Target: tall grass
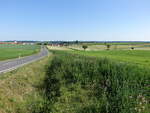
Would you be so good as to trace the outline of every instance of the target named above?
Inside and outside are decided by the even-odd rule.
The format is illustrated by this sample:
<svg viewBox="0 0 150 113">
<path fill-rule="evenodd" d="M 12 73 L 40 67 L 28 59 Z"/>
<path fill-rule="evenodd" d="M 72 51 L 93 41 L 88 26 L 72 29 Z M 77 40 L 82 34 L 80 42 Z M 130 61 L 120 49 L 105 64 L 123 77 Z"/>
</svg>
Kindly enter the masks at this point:
<svg viewBox="0 0 150 113">
<path fill-rule="evenodd" d="M 137 112 L 144 113 L 149 113 L 149 96 L 150 70 L 142 68 L 137 66 L 131 65 L 124 63 L 115 62 L 105 58 L 96 58 L 81 56 L 80 55 L 68 54 L 61 52 L 56 51 L 55 56 L 51 63 L 47 68 L 47 73 L 44 84 L 46 99 L 40 111 L 35 112 L 54 113 L 139 113 Z"/>
</svg>

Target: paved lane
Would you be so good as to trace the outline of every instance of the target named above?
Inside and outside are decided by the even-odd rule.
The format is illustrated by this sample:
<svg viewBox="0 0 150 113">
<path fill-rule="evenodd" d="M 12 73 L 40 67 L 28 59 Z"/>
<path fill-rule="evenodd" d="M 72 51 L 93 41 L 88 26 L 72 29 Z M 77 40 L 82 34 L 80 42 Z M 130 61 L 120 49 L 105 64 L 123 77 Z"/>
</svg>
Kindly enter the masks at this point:
<svg viewBox="0 0 150 113">
<path fill-rule="evenodd" d="M 4 61 L 0 61 L 0 73 L 2 73 L 10 71 L 15 69 L 24 65 L 38 60 L 48 55 L 48 51 L 44 46 L 42 49 L 41 47 L 41 52 L 37 54 L 34 55 L 21 58 L 15 59 Z"/>
</svg>

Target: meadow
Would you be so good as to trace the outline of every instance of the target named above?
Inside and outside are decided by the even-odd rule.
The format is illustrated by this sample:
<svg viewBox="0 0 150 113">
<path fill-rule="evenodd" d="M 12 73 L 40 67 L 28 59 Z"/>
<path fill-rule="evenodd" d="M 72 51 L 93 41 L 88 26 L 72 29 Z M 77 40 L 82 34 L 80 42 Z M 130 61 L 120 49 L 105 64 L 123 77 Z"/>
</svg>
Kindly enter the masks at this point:
<svg viewBox="0 0 150 113">
<path fill-rule="evenodd" d="M 149 93 L 150 89 L 149 88 L 150 72 L 148 68 L 140 67 L 136 65 L 123 62 L 116 61 L 106 58 L 93 57 L 79 54 L 74 54 L 74 52 L 59 51 L 53 50 L 54 57 L 47 67 L 46 70 L 46 75 L 45 79 L 43 83 L 43 88 L 45 91 L 45 100 L 41 101 L 36 107 L 34 113 L 139 113 L 149 113 Z"/>
<path fill-rule="evenodd" d="M 15 58 L 22 57 L 34 54 L 38 52 L 39 52 L 40 48 L 40 46 L 36 45 L 23 45 L 9 44 L 0 44 L 0 60 L 5 60 Z"/>
<path fill-rule="evenodd" d="M 83 56 L 99 57 L 111 59 L 116 61 L 125 62 L 132 64 L 134 63 L 135 64 L 149 67 L 150 65 L 150 52 L 146 50 L 104 50 L 100 51 L 75 51 L 72 53 L 76 54 L 85 55 Z"/>
</svg>

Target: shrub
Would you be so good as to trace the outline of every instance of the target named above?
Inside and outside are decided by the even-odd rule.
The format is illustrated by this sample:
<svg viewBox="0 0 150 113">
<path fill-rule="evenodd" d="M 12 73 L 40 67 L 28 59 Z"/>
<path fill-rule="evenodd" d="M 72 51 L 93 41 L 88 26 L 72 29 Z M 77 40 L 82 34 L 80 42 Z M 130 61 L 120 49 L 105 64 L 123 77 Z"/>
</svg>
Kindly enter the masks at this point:
<svg viewBox="0 0 150 113">
<path fill-rule="evenodd" d="M 131 47 L 132 50 L 134 50 L 134 47 Z"/>
<path fill-rule="evenodd" d="M 87 45 L 83 45 L 82 47 L 85 51 L 88 47 Z"/>
<path fill-rule="evenodd" d="M 108 50 L 109 50 L 111 46 L 112 45 L 108 44 L 106 45 L 107 49 Z"/>
</svg>

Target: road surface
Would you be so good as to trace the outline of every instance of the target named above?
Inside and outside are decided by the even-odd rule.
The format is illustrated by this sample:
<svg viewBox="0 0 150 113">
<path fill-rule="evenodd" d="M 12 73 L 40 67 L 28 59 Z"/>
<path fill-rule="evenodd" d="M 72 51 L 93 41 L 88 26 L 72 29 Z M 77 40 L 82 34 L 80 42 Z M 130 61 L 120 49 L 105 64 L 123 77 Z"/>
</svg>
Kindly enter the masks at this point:
<svg viewBox="0 0 150 113">
<path fill-rule="evenodd" d="M 24 65 L 38 60 L 48 55 L 48 50 L 44 47 L 42 47 L 40 53 L 34 55 L 21 58 L 15 59 L 4 61 L 0 61 L 0 74 L 3 73 L 16 69 Z"/>
</svg>

